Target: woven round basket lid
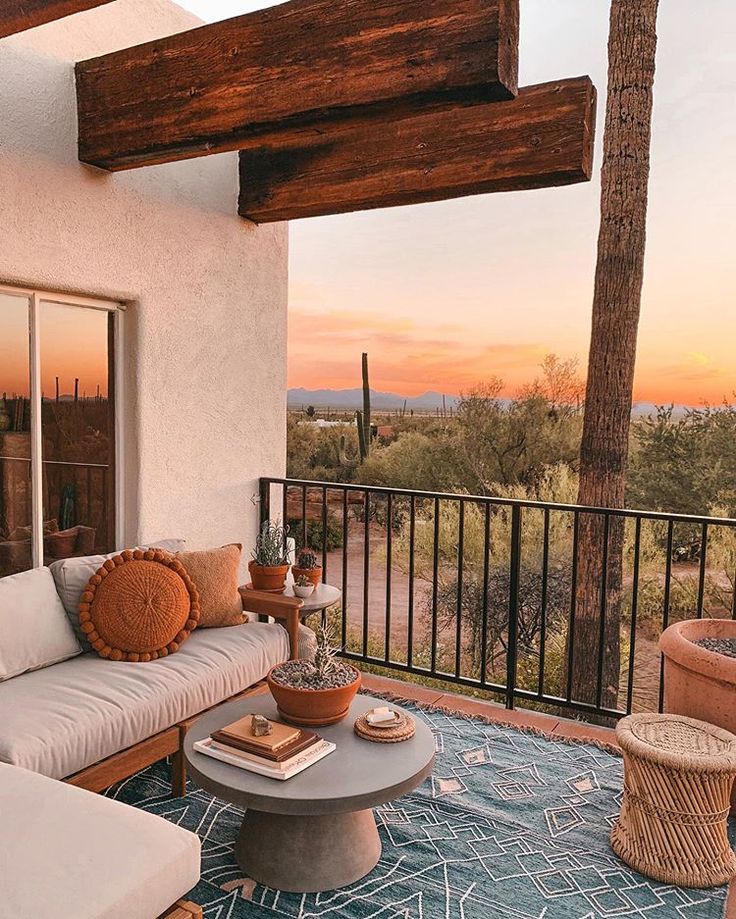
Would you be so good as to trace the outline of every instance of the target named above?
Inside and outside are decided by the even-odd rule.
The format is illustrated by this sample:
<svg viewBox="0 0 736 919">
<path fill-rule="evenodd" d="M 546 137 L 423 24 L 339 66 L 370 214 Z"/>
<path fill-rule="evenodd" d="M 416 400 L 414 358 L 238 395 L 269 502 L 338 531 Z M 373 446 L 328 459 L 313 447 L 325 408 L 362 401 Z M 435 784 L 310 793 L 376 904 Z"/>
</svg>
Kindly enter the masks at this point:
<svg viewBox="0 0 736 919">
<path fill-rule="evenodd" d="M 714 772 L 736 772 L 736 736 L 721 728 L 689 717 L 671 714 L 635 714 L 622 719 L 616 729 L 617 740 L 623 750 L 634 755 L 677 768 L 686 768 L 691 771 Z"/>
</svg>

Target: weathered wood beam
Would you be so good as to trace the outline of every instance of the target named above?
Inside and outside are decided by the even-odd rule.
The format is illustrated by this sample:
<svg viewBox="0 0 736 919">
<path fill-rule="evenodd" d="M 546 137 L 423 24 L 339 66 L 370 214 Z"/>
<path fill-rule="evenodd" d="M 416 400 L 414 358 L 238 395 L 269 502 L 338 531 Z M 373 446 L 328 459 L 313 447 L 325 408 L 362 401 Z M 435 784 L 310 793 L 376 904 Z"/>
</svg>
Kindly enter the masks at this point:
<svg viewBox="0 0 736 919">
<path fill-rule="evenodd" d="M 0 38 L 30 29 L 35 27 L 79 12 L 88 10 L 111 2 L 111 0 L 0 0 Z"/>
<path fill-rule="evenodd" d="M 519 11 L 516 0 L 292 0 L 286 3 L 77 64 L 80 160 L 106 169 L 117 170 L 247 147 L 263 134 L 284 133 L 316 125 L 327 116 L 354 117 L 373 107 L 396 112 L 440 98 L 511 99 L 517 92 Z"/>
<path fill-rule="evenodd" d="M 391 120 L 372 117 L 324 126 L 322 132 L 305 135 L 299 144 L 280 145 L 276 142 L 240 153 L 240 215 L 259 223 L 426 202 L 482 193 L 540 188 L 586 181 L 591 178 L 594 146 L 596 90 L 588 76 L 522 88 L 515 100 L 459 106 L 434 106 L 431 110 Z"/>
</svg>

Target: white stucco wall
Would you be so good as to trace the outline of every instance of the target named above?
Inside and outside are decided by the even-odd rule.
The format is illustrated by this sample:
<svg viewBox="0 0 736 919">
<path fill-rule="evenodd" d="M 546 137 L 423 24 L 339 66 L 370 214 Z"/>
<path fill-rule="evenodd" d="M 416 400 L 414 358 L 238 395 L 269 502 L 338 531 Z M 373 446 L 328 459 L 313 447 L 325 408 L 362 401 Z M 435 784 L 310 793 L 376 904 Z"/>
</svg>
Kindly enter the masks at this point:
<svg viewBox="0 0 736 919">
<path fill-rule="evenodd" d="M 257 228 L 237 217 L 237 155 L 227 154 L 112 175 L 79 164 L 76 154 L 76 105 L 72 62 L 192 27 L 198 20 L 166 0 L 117 0 L 111 4 L 0 41 L 0 282 L 109 298 L 125 301 L 125 427 L 126 543 L 166 536 L 185 536 L 193 548 L 239 540 L 250 546 L 257 527 L 257 508 L 250 502 L 260 475 L 283 475 L 285 462 L 287 227 L 278 225 Z"/>
</svg>

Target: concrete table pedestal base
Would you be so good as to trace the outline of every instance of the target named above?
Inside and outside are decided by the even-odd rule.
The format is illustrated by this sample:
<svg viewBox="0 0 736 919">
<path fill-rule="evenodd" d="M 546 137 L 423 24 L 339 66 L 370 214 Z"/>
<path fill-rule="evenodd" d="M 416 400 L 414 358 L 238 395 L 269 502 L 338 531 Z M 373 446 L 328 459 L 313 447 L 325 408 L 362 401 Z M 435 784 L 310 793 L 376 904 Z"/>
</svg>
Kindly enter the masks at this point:
<svg viewBox="0 0 736 919">
<path fill-rule="evenodd" d="M 311 816 L 282 815 L 247 809 L 236 844 L 235 854 L 240 865 L 250 878 L 267 887 L 290 892 L 308 893 L 332 890 L 347 886 L 368 874 L 378 862 L 381 852 L 381 844 L 373 813 L 370 809 L 339 814 Z"/>
</svg>

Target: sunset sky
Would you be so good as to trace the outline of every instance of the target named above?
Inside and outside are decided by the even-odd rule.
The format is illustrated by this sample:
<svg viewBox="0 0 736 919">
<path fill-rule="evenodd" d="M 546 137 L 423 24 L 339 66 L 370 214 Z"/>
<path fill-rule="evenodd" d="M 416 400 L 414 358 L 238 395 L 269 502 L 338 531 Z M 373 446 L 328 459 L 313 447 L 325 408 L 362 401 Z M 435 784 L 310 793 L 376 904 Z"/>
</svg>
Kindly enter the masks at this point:
<svg viewBox="0 0 736 919">
<path fill-rule="evenodd" d="M 340 388 L 359 385 L 361 350 L 369 351 L 373 387 L 411 395 L 432 389 L 453 394 L 494 373 L 505 379 L 509 393 L 532 376 L 547 351 L 586 362 L 598 222 L 599 171 L 605 94 L 608 1 L 600 0 L 522 0 L 521 83 L 526 84 L 589 73 L 599 90 L 596 179 L 584 186 L 469 198 L 448 202 L 291 223 L 291 275 L 289 385 Z M 717 402 L 736 389 L 736 368 L 733 253 L 733 211 L 736 200 L 733 163 L 736 134 L 736 7 L 731 0 L 709 0 L 694 13 L 690 0 L 669 0 L 661 4 L 647 259 L 636 392 L 638 401 Z M 274 4 L 257 0 L 179 0 L 180 4 L 207 19 L 223 18 Z"/>
</svg>

